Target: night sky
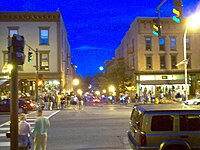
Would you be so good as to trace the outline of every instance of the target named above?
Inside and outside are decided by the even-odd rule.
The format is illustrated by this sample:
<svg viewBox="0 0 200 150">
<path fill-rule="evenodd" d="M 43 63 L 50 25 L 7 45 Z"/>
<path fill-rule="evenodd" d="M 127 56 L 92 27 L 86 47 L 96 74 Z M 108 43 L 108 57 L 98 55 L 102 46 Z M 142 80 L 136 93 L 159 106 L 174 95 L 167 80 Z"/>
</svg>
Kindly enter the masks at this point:
<svg viewBox="0 0 200 150">
<path fill-rule="evenodd" d="M 105 60 L 110 60 L 114 57 L 114 53 L 115 49 L 119 46 L 122 39 L 125 35 L 134 19 L 137 17 L 157 17 L 156 8 L 163 0 L 53 0 L 8 0 L 0 0 L 0 11 L 3 12 L 8 11 L 12 12 L 14 11 L 37 12 L 49 12 L 47 11 L 55 12 L 58 8 L 62 14 L 67 29 L 68 35 L 68 39 L 71 47 L 72 63 L 77 66 L 76 74 L 81 74 L 84 78 L 88 75 L 92 76 L 96 73 L 100 72 L 99 67 L 104 65 Z M 200 0 L 183 0 L 183 15 L 186 17 L 198 10 L 198 3 L 200 6 Z M 172 1 L 174 0 L 167 0 L 161 8 L 161 17 L 173 17 L 172 9 L 173 8 Z"/>
</svg>

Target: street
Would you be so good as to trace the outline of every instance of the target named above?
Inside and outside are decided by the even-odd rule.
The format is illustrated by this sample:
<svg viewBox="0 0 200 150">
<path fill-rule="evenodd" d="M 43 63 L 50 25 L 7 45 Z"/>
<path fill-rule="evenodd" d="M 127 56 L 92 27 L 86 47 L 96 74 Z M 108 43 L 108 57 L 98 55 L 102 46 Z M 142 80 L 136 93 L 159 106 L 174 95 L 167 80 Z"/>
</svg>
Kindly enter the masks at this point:
<svg viewBox="0 0 200 150">
<path fill-rule="evenodd" d="M 50 150 L 93 150 L 97 149 L 112 150 L 118 149 L 119 150 L 125 150 L 130 149 L 127 139 L 126 131 L 128 130 L 130 124 L 128 124 L 131 111 L 131 107 L 123 105 L 106 105 L 100 104 L 93 106 L 87 106 L 82 110 L 67 109 L 65 110 L 44 111 L 44 115 L 50 118 L 51 126 L 48 132 L 48 140 L 47 149 Z M 1 136 L 0 139 L 0 150 L 9 150 L 9 144 L 8 140 Z M 34 122 L 35 112 L 28 115 L 28 122 L 30 122 L 32 128 Z M 4 123 L 3 127 L 1 124 L 0 130 L 2 136 L 3 129 L 8 129 Z M 7 141 L 7 144 L 3 143 L 3 142 Z"/>
</svg>

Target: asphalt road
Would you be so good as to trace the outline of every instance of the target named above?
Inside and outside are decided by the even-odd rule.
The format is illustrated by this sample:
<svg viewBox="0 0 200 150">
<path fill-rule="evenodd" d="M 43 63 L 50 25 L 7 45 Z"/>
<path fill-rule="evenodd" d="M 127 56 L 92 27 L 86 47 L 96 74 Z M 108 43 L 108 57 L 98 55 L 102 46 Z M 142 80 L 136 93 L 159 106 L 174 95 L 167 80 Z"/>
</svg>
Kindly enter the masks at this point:
<svg viewBox="0 0 200 150">
<path fill-rule="evenodd" d="M 45 115 L 50 119 L 51 126 L 48 132 L 48 139 L 47 150 L 125 150 L 130 149 L 127 139 L 126 133 L 130 125 L 128 124 L 131 111 L 131 107 L 128 107 L 124 105 L 105 105 L 101 104 L 103 105 L 87 106 L 82 110 L 69 108 L 71 109 L 57 111 L 44 111 Z M 1 137 L 0 139 L 0 149 L 9 150 L 9 146 L 1 147 Z M 34 112 L 27 117 L 33 119 L 35 115 Z M 6 128 L 3 125 L 2 128 Z"/>
</svg>

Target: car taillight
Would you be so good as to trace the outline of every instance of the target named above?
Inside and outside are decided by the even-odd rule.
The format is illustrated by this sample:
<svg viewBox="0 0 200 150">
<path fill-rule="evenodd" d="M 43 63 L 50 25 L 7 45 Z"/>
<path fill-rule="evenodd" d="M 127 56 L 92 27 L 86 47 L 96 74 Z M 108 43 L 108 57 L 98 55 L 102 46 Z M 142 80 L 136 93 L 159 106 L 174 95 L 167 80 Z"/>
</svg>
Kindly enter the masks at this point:
<svg viewBox="0 0 200 150">
<path fill-rule="evenodd" d="M 33 107 L 35 105 L 32 103 L 30 103 L 30 106 Z"/>
<path fill-rule="evenodd" d="M 146 146 L 146 136 L 144 132 L 141 132 L 140 137 L 140 142 L 142 146 Z"/>
</svg>

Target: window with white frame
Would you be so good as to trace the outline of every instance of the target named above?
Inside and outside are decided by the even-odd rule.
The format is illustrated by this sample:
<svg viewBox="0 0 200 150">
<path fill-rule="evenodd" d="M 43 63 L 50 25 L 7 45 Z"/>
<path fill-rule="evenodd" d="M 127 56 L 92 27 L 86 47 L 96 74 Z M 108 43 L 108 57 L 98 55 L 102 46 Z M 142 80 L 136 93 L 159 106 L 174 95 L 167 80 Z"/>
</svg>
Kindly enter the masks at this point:
<svg viewBox="0 0 200 150">
<path fill-rule="evenodd" d="M 49 52 L 40 52 L 40 70 L 45 71 L 49 71 Z"/>
<path fill-rule="evenodd" d="M 40 27 L 39 30 L 39 41 L 40 43 L 38 44 L 43 45 L 49 45 L 49 27 Z"/>
</svg>

